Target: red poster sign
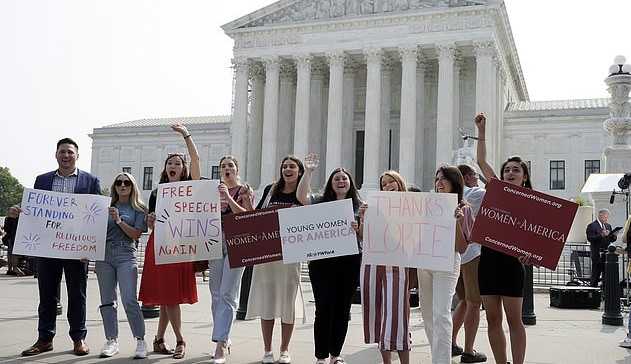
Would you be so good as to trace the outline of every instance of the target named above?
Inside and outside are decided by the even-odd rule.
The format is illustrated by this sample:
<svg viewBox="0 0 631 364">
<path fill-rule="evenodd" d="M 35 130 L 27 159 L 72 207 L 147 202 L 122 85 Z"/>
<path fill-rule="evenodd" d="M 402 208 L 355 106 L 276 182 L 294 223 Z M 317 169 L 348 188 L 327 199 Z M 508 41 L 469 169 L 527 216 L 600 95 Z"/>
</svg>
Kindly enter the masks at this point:
<svg viewBox="0 0 631 364">
<path fill-rule="evenodd" d="M 516 257 L 525 256 L 530 256 L 534 264 L 555 270 L 557 265 L 578 207 L 576 203 L 538 192 L 530 189 L 512 185 L 494 178 L 486 187 L 486 193 L 475 222 L 471 240 L 490 248 Z"/>
<path fill-rule="evenodd" d="M 223 229 L 227 246 L 229 262 L 231 268 L 248 266 L 282 260 L 281 236 L 279 230 L 279 224 L 277 210 L 286 206 L 282 205 L 278 205 L 269 208 L 229 215 L 223 218 Z"/>
</svg>

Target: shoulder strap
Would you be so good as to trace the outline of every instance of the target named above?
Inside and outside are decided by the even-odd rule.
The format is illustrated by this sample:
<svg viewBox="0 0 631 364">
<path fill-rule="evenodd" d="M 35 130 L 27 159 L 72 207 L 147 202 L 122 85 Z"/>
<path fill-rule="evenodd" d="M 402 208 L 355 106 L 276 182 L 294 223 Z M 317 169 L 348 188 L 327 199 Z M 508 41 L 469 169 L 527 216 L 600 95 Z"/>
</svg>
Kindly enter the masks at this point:
<svg viewBox="0 0 631 364">
<path fill-rule="evenodd" d="M 270 192 L 273 184 L 269 184 L 271 185 L 266 186 L 261 200 L 259 202 L 256 207 L 256 209 L 260 209 L 264 208 L 268 206 L 271 198 L 271 194 Z"/>
</svg>

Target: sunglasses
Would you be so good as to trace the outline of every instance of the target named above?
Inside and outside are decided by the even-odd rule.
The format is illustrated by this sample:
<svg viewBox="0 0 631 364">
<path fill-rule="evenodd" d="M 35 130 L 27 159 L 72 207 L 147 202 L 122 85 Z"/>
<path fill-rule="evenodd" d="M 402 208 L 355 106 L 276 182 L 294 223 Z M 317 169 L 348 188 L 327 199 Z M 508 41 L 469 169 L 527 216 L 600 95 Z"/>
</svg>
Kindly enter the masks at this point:
<svg viewBox="0 0 631 364">
<path fill-rule="evenodd" d="M 118 187 L 123 186 L 131 186 L 132 184 L 133 183 L 129 180 L 116 180 L 114 183 L 114 185 Z"/>
</svg>

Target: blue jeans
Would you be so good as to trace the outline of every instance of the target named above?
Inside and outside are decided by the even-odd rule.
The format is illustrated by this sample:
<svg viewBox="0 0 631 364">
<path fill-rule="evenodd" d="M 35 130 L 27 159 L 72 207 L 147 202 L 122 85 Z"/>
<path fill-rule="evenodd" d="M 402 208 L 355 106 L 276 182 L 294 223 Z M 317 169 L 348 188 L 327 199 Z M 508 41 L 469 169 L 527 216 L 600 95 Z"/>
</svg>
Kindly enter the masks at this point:
<svg viewBox="0 0 631 364">
<path fill-rule="evenodd" d="M 209 287 L 211 295 L 211 309 L 213 320 L 212 342 L 227 342 L 238 304 L 238 301 L 241 278 L 244 271 L 244 267 L 231 269 L 229 265 L 228 256 L 226 255 L 221 259 L 209 260 Z"/>
<path fill-rule="evenodd" d="M 117 298 L 116 287 L 118 282 L 122 301 L 133 336 L 137 338 L 144 338 L 145 332 L 144 320 L 140 306 L 137 299 L 137 289 L 138 269 L 135 254 L 136 250 L 134 242 L 106 242 L 105 261 L 96 261 L 96 270 L 100 292 L 101 302 L 100 310 L 106 338 L 110 339 L 118 337 Z"/>
</svg>

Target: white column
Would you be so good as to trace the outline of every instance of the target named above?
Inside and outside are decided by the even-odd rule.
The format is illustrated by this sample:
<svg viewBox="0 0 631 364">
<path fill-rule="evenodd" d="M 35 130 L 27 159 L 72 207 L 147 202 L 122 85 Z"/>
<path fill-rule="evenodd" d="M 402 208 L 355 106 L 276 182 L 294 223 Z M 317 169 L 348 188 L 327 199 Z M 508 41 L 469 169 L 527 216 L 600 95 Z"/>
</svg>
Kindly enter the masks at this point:
<svg viewBox="0 0 631 364">
<path fill-rule="evenodd" d="M 328 54 L 327 57 L 329 64 L 329 84 L 328 107 L 326 150 L 326 177 L 333 170 L 342 166 L 342 141 L 343 93 L 344 67 L 345 55 L 342 51 Z"/>
<path fill-rule="evenodd" d="M 326 159 L 324 145 L 325 123 L 326 119 L 327 101 L 325 97 L 325 81 L 327 69 L 327 65 L 323 62 L 319 60 L 312 62 L 311 94 L 310 107 L 310 121 L 309 152 L 318 153 L 323 164 Z M 312 175 L 312 187 L 319 188 L 324 177 L 324 173 L 323 168 L 317 168 Z"/>
<path fill-rule="evenodd" d="M 248 183 L 255 188 L 260 187 L 261 175 L 261 160 L 262 134 L 264 107 L 264 90 L 265 86 L 264 79 L 264 68 L 259 62 L 250 67 L 252 79 L 252 98 L 249 121 L 248 134 L 248 147 L 246 177 Z"/>
<path fill-rule="evenodd" d="M 343 104 L 342 149 L 342 166 L 351 171 L 355 171 L 353 140 L 354 128 L 355 77 L 357 66 L 352 60 L 346 64 L 344 69 Z"/>
<path fill-rule="evenodd" d="M 261 156 L 262 160 L 261 173 L 261 185 L 265 185 L 271 183 L 274 179 L 276 175 L 278 161 L 276 160 L 277 146 L 278 115 L 279 93 L 279 71 L 280 65 L 278 57 L 265 58 L 266 76 L 264 110 L 264 115 L 262 137 L 262 148 Z"/>
<path fill-rule="evenodd" d="M 367 66 L 366 104 L 365 113 L 365 130 L 364 153 L 364 172 L 362 190 L 373 190 L 378 189 L 379 157 L 379 151 L 381 128 L 380 122 L 381 118 L 381 66 L 383 55 L 382 49 L 370 49 L 365 51 Z"/>
<path fill-rule="evenodd" d="M 247 121 L 248 99 L 249 66 L 247 58 L 237 58 L 232 60 L 235 74 L 235 83 L 233 113 L 231 123 L 231 154 L 235 156 L 241 163 L 246 164 L 247 152 Z M 247 167 L 243 165 L 240 167 L 244 168 Z"/>
<path fill-rule="evenodd" d="M 454 69 L 455 45 L 439 45 L 437 49 L 439 57 L 438 94 L 436 142 L 436 168 L 442 164 L 449 164 L 452 158 L 453 150 L 454 116 Z"/>
<path fill-rule="evenodd" d="M 461 82 L 461 73 L 463 66 L 463 61 L 459 53 L 460 52 L 456 52 L 454 63 L 454 74 L 453 103 L 453 129 L 452 136 L 453 150 L 456 151 L 462 146 L 462 139 L 458 130 L 460 126 L 460 121 L 461 105 L 460 101 L 461 97 L 460 80 Z M 454 155 L 452 155 L 452 159 L 450 161 L 451 164 L 454 164 Z"/>
<path fill-rule="evenodd" d="M 415 151 L 418 156 L 416 164 L 416 184 L 422 189 L 424 189 L 424 179 L 425 173 L 424 169 L 425 161 L 424 163 L 426 149 L 425 148 L 425 68 L 425 64 L 420 52 L 419 51 L 416 73 L 416 136 L 416 149 Z"/>
<path fill-rule="evenodd" d="M 296 102 L 294 133 L 294 154 L 299 158 L 304 158 L 309 151 L 309 124 L 311 88 L 311 56 L 296 56 L 297 70 L 297 79 Z"/>
<path fill-rule="evenodd" d="M 418 51 L 416 46 L 399 49 L 402 67 L 401 87 L 400 126 L 399 159 L 399 172 L 410 182 L 415 184 L 416 178 L 415 174 L 416 164 L 416 147 L 417 143 L 416 138 L 417 134 L 416 129 L 416 125 L 417 119 L 416 115 L 417 71 L 417 63 Z"/>
<path fill-rule="evenodd" d="M 488 162 L 495 167 L 499 167 L 495 150 L 497 145 L 496 135 L 497 125 L 496 103 L 497 93 L 497 73 L 494 58 L 496 54 L 495 44 L 491 41 L 487 42 L 479 42 L 474 44 L 474 53 L 476 57 L 476 102 L 475 100 L 476 113 L 485 112 L 487 120 L 486 133 L 487 157 Z"/>
<path fill-rule="evenodd" d="M 390 141 L 391 119 L 390 121 L 391 111 L 392 83 L 392 60 L 390 57 L 384 56 L 382 62 L 382 74 L 381 97 L 381 115 L 380 156 L 380 161 L 379 172 L 394 168 L 391 165 L 391 154 Z"/>
<path fill-rule="evenodd" d="M 277 148 L 277 160 L 281 160 L 293 150 L 292 141 L 293 131 L 292 108 L 293 104 L 292 99 L 295 99 L 293 88 L 294 88 L 295 72 L 293 64 L 287 63 L 282 63 L 280 69 L 279 111 L 277 140 L 279 141 Z"/>
</svg>

